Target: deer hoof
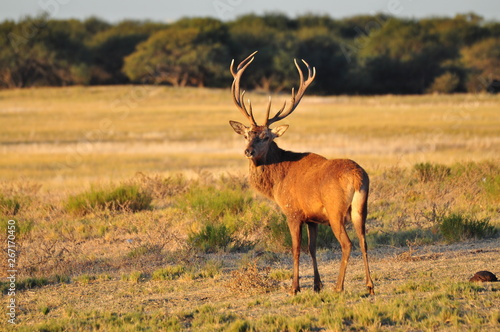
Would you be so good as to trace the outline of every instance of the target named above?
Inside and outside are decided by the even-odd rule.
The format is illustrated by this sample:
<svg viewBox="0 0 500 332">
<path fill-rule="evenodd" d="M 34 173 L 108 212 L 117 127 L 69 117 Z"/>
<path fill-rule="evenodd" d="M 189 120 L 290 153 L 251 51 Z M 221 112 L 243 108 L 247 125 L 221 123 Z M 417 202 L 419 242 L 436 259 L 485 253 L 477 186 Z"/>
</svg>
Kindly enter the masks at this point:
<svg viewBox="0 0 500 332">
<path fill-rule="evenodd" d="M 319 284 L 315 284 L 314 287 L 314 291 L 318 293 L 320 292 L 323 287 L 323 284 L 320 282 Z"/>
</svg>

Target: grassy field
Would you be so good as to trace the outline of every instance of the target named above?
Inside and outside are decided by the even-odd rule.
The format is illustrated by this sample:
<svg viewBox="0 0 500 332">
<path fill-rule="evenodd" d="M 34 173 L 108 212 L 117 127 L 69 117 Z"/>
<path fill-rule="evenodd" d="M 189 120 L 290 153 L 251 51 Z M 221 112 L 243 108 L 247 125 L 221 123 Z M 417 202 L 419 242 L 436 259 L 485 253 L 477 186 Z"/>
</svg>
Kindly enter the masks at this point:
<svg viewBox="0 0 500 332">
<path fill-rule="evenodd" d="M 244 121 L 231 102 L 229 90 L 181 89 L 162 87 L 127 86 L 51 88 L 0 91 L 0 229 L 4 255 L 0 263 L 2 304 L 9 302 L 8 255 L 5 238 L 9 236 L 9 220 L 15 220 L 16 263 L 16 329 L 20 331 L 62 331 L 227 330 L 231 331 L 456 330 L 494 331 L 500 329 L 500 285 L 494 283 L 472 284 L 467 281 L 478 270 L 489 270 L 500 276 L 498 233 L 500 226 L 500 96 L 487 95 L 338 97 L 306 96 L 297 111 L 286 121 L 291 127 L 278 144 L 294 151 L 313 151 L 329 157 L 349 157 L 359 162 L 372 177 L 367 232 L 376 296 L 366 297 L 360 251 L 355 249 L 348 268 L 345 294 L 333 293 L 341 253 L 330 231 L 321 227 L 319 261 L 325 289 L 319 294 L 312 292 L 313 272 L 307 252 L 302 253 L 301 272 L 302 293 L 295 297 L 287 295 L 291 280 L 290 240 L 284 218 L 276 206 L 254 193 L 245 180 L 247 162 L 243 156 L 243 142 L 228 125 L 228 120 Z M 253 109 L 264 109 L 268 96 L 252 92 Z M 13 328 L 2 313 L 0 330 Z M 289 95 L 274 96 L 276 106 Z"/>
</svg>

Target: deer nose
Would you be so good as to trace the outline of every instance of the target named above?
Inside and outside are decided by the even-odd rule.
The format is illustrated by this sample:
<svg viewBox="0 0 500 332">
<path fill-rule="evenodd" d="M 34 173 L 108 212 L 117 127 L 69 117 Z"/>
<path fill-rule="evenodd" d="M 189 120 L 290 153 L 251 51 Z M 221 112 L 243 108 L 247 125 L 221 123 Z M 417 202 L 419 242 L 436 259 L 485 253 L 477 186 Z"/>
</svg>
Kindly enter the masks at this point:
<svg viewBox="0 0 500 332">
<path fill-rule="evenodd" d="M 253 157 L 255 153 L 255 150 L 252 148 L 247 148 L 244 152 L 246 157 L 249 158 Z"/>
</svg>

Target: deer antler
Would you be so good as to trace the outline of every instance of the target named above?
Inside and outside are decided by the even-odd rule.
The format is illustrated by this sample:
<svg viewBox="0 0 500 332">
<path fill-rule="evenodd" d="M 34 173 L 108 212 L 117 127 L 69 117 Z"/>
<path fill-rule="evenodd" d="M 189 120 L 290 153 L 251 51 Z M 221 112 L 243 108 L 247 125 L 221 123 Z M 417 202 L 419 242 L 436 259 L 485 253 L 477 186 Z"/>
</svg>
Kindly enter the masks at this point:
<svg viewBox="0 0 500 332">
<path fill-rule="evenodd" d="M 232 85 L 231 89 L 233 100 L 237 107 L 242 113 L 253 125 L 258 126 L 253 116 L 251 103 L 249 100 L 249 110 L 248 112 L 244 100 L 244 96 L 245 92 L 244 90 L 240 92 L 240 80 L 242 75 L 245 70 L 250 64 L 254 59 L 254 55 L 258 52 L 256 51 L 251 54 L 245 59 L 237 66 L 236 71 L 234 69 L 234 58 L 232 61 L 230 66 L 230 70 L 234 79 Z"/>
<path fill-rule="evenodd" d="M 304 83 L 304 77 L 302 71 L 297 62 L 294 58 L 294 62 L 299 74 L 300 79 L 299 88 L 296 94 L 293 87 L 292 89 L 292 93 L 290 105 L 285 111 L 286 104 L 286 100 L 280 110 L 275 114 L 273 118 L 269 118 L 269 116 L 271 105 L 271 100 L 270 98 L 267 110 L 266 123 L 265 125 L 268 126 L 275 122 L 279 121 L 285 118 L 293 112 L 300 102 L 307 88 L 312 82 L 316 76 L 316 72 L 315 67 L 311 68 L 307 62 L 302 59 L 302 62 L 307 66 L 308 72 L 308 78 Z"/>
<path fill-rule="evenodd" d="M 266 114 L 266 119 L 265 126 L 268 126 L 275 122 L 279 121 L 285 118 L 293 112 L 300 102 L 307 88 L 312 82 L 316 75 L 316 71 L 315 67 L 311 68 L 305 60 L 301 61 L 307 66 L 308 72 L 308 77 L 306 81 L 304 81 L 304 76 L 295 58 L 294 62 L 299 74 L 300 80 L 299 87 L 296 94 L 293 87 L 292 89 L 292 95 L 290 105 L 285 111 L 286 104 L 286 100 L 280 110 L 275 114 L 273 118 L 269 118 L 271 106 L 271 98 L 270 96 Z M 240 63 L 234 71 L 234 59 L 231 61 L 230 70 L 234 79 L 231 88 L 233 100 L 237 107 L 242 113 L 253 125 L 258 126 L 253 115 L 251 103 L 249 99 L 249 110 L 247 110 L 244 100 L 245 91 L 240 91 L 240 80 L 243 73 L 254 59 L 254 55 L 258 52 L 256 50 Z"/>
</svg>

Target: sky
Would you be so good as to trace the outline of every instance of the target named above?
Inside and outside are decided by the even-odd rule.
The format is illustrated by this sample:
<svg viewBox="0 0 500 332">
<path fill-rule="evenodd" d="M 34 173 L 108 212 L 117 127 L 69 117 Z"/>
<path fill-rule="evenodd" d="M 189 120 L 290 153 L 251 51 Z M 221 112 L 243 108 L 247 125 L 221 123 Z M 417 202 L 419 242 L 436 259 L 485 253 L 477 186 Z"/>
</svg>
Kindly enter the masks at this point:
<svg viewBox="0 0 500 332">
<path fill-rule="evenodd" d="M 48 13 L 50 18 L 59 19 L 75 18 L 84 19 L 94 16 L 113 23 L 126 19 L 150 20 L 161 22 L 172 22 L 182 17 L 213 17 L 228 21 L 248 13 L 262 14 L 268 12 L 281 12 L 293 18 L 307 13 L 318 14 L 326 14 L 334 18 L 343 18 L 363 14 L 383 13 L 408 18 L 419 18 L 433 16 L 440 16 L 453 17 L 457 14 L 473 12 L 489 20 L 500 21 L 500 0 L 350 0 L 302 0 L 298 1 L 288 0 L 139 0 L 0 0 L 0 21 L 7 19 L 18 20 L 26 16 L 34 16 L 44 11 Z"/>
</svg>

